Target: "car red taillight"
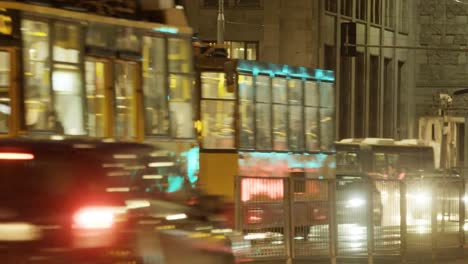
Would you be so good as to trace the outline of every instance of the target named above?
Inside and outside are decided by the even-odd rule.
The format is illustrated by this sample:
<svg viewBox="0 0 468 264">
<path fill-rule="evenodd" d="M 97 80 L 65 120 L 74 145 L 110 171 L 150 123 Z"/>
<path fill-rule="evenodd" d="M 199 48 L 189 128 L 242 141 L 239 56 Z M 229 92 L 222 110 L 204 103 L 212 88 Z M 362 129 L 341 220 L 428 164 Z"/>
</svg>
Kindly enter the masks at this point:
<svg viewBox="0 0 468 264">
<path fill-rule="evenodd" d="M 123 211 L 118 207 L 107 207 L 101 206 L 103 207 L 86 207 L 82 208 L 75 213 L 73 219 L 74 228 L 91 229 L 107 229 L 111 228 L 114 224 L 116 220 L 117 215 Z"/>
</svg>

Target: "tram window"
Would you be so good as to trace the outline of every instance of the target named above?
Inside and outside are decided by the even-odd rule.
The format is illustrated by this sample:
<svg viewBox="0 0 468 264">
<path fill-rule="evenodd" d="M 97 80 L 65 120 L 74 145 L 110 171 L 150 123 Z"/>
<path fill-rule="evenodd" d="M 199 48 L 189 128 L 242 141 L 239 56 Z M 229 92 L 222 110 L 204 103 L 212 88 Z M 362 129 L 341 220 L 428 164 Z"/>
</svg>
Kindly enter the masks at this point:
<svg viewBox="0 0 468 264">
<path fill-rule="evenodd" d="M 300 80 L 289 80 L 288 83 L 288 98 L 289 104 L 294 105 L 301 105 L 302 103 L 303 98 L 302 93 L 302 81 Z"/>
<path fill-rule="evenodd" d="M 335 104 L 334 87 L 333 83 L 320 82 L 320 102 L 322 107 L 324 107 L 333 108 Z"/>
<path fill-rule="evenodd" d="M 272 79 L 273 93 L 273 102 L 276 103 L 287 104 L 287 80 L 283 78 L 274 78 Z"/>
<path fill-rule="evenodd" d="M 289 106 L 289 126 L 290 130 L 289 137 L 289 147 L 291 150 L 298 151 L 303 150 L 304 146 L 303 114 L 303 107 L 301 106 Z"/>
<path fill-rule="evenodd" d="M 201 74 L 202 90 L 202 98 L 223 99 L 235 99 L 235 93 L 227 91 L 225 75 L 224 73 L 212 72 L 204 72 Z"/>
<path fill-rule="evenodd" d="M 330 150 L 333 148 L 334 140 L 335 135 L 334 134 L 335 119 L 334 118 L 335 113 L 333 108 L 323 108 L 321 109 L 320 110 L 320 129 L 321 145 L 321 149 L 324 150 Z"/>
<path fill-rule="evenodd" d="M 120 62 L 115 64 L 114 77 L 115 75 L 115 126 L 114 133 L 116 137 L 120 138 L 131 139 L 136 137 L 136 133 L 135 100 L 136 72 L 136 65 L 130 63 Z"/>
<path fill-rule="evenodd" d="M 54 25 L 54 36 L 53 57 L 54 61 L 72 63 L 78 63 L 79 61 L 80 44 L 81 42 L 79 29 L 77 25 L 68 23 L 56 22 Z"/>
<path fill-rule="evenodd" d="M 252 113 L 254 112 L 253 97 L 253 77 L 245 75 L 239 75 L 239 80 L 238 85 L 240 101 L 240 129 L 239 136 L 240 148 L 249 149 L 254 149 L 254 128 L 255 130 L 254 122 L 254 118 Z"/>
<path fill-rule="evenodd" d="M 52 85 L 54 93 L 54 108 L 56 115 L 56 120 L 49 120 L 49 122 L 55 122 L 50 126 L 55 126 L 55 131 L 69 135 L 81 135 L 85 134 L 84 128 L 83 111 L 83 107 L 82 94 L 81 90 L 82 86 L 81 75 L 78 67 L 68 65 L 56 64 L 54 67 L 52 79 L 53 79 Z"/>
<path fill-rule="evenodd" d="M 201 102 L 201 108 L 203 127 L 203 138 L 202 142 L 203 148 L 212 149 L 233 149 L 235 146 L 234 119 L 234 109 L 235 103 L 231 101 L 206 100 Z"/>
<path fill-rule="evenodd" d="M 99 47 L 109 49 L 113 49 L 113 43 L 115 39 L 115 27 L 109 25 L 97 23 L 90 23 L 87 28 L 86 37 L 86 45 L 95 47 Z"/>
<path fill-rule="evenodd" d="M 317 82 L 310 81 L 306 81 L 305 84 L 305 104 L 306 106 L 319 107 L 319 100 L 318 87 Z"/>
<path fill-rule="evenodd" d="M 337 172 L 341 174 L 348 173 L 359 173 L 360 169 L 359 160 L 357 153 L 353 152 L 343 151 L 338 151 L 336 155 L 337 168 Z"/>
<path fill-rule="evenodd" d="M 8 133 L 9 129 L 9 117 L 11 113 L 9 89 L 10 89 L 10 54 L 4 51 L 0 51 L 0 133 Z"/>
<path fill-rule="evenodd" d="M 288 150 L 288 143 L 287 136 L 288 124 L 287 120 L 288 120 L 287 114 L 288 112 L 287 105 L 274 104 L 273 107 L 273 145 L 274 143 L 273 149 L 277 151 L 281 151 Z"/>
<path fill-rule="evenodd" d="M 191 72 L 191 44 L 188 39 L 170 38 L 168 40 L 168 50 L 169 70 L 170 72 L 189 73 Z"/>
<path fill-rule="evenodd" d="M 244 59 L 245 57 L 245 51 L 244 42 L 236 42 L 232 41 L 231 43 L 230 41 L 230 58 L 235 59 Z"/>
<path fill-rule="evenodd" d="M 312 107 L 305 107 L 305 129 L 306 139 L 307 151 L 315 151 L 319 150 L 319 129 L 317 119 L 318 121 L 318 108 Z"/>
<path fill-rule="evenodd" d="M 256 148 L 259 150 L 272 150 L 271 127 L 271 105 L 263 103 L 257 103 L 256 106 Z"/>
<path fill-rule="evenodd" d="M 117 30 L 117 38 L 116 45 L 119 50 L 131 51 L 136 52 L 140 52 L 141 43 L 140 42 L 140 33 L 139 31 L 133 28 L 127 27 L 119 27 Z"/>
<path fill-rule="evenodd" d="M 48 23 L 39 21 L 29 20 L 22 19 L 21 24 L 23 43 L 23 51 L 25 87 L 25 117 L 27 128 L 33 130 L 49 130 L 54 128 L 48 121 L 53 109 L 50 90 L 50 78 L 49 49 L 49 30 Z"/>
<path fill-rule="evenodd" d="M 182 75 L 176 75 L 172 74 L 169 79 L 170 85 L 170 90 L 171 132 L 174 137 L 179 138 L 192 138 L 194 133 L 193 122 L 193 118 L 191 98 L 192 98 L 191 89 L 193 80 L 190 76 Z"/>
<path fill-rule="evenodd" d="M 256 91 L 256 100 L 257 102 L 270 103 L 271 101 L 271 85 L 270 78 L 267 76 L 259 75 L 255 77 Z"/>
<path fill-rule="evenodd" d="M 143 56 L 142 69 L 143 67 L 143 88 L 145 112 L 145 135 L 161 135 L 168 136 L 170 127 L 169 118 L 168 102 L 167 98 L 166 83 L 167 83 L 165 49 L 166 51 L 165 40 L 161 38 L 144 37 Z"/>
<path fill-rule="evenodd" d="M 247 43 L 246 58 L 248 60 L 257 60 L 257 51 L 258 43 Z"/>
<path fill-rule="evenodd" d="M 106 66 L 104 62 L 94 61 L 89 60 L 85 62 L 86 78 L 85 76 L 86 84 L 87 112 L 87 127 L 88 135 L 95 137 L 105 137 L 106 108 L 106 99 L 105 90 L 106 84 L 105 82 Z"/>
</svg>

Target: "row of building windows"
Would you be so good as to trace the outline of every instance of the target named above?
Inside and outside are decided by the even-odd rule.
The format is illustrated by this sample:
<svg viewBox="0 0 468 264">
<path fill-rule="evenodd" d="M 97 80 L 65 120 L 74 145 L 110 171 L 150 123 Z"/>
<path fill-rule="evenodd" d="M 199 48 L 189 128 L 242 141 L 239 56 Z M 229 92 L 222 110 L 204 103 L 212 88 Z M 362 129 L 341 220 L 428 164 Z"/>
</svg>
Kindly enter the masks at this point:
<svg viewBox="0 0 468 264">
<path fill-rule="evenodd" d="M 395 0 L 325 0 L 325 10 L 334 13 L 339 13 L 344 16 L 357 18 L 356 19 L 365 21 L 369 19 L 371 23 L 384 25 L 386 27 L 391 29 L 395 28 L 396 18 L 397 16 L 399 19 L 399 31 L 406 33 L 408 30 L 408 0 L 400 0 L 400 11 L 398 16 L 396 13 L 396 4 Z M 340 10 L 338 10 L 338 1 L 340 1 Z M 368 19 L 368 8 L 369 10 L 370 17 Z M 384 14 L 381 14 L 382 10 Z"/>
<path fill-rule="evenodd" d="M 228 58 L 233 59 L 258 60 L 259 45 L 258 42 L 252 41 L 225 41 L 224 44 L 226 48 Z M 217 42 L 213 41 L 208 41 L 205 43 L 211 46 L 215 46 Z"/>
<path fill-rule="evenodd" d="M 145 36 L 136 29 L 125 27 L 115 27 L 102 24 L 89 24 L 86 29 L 74 23 L 40 19 L 22 19 L 21 24 L 23 47 L 25 114 L 25 124 L 30 131 L 54 131 L 69 135 L 112 136 L 128 139 L 136 138 L 140 119 L 144 119 L 146 135 L 180 138 L 193 138 L 192 90 L 194 79 L 192 64 L 191 42 L 187 39 L 161 36 Z M 113 125 L 110 132 L 105 128 Z"/>
</svg>

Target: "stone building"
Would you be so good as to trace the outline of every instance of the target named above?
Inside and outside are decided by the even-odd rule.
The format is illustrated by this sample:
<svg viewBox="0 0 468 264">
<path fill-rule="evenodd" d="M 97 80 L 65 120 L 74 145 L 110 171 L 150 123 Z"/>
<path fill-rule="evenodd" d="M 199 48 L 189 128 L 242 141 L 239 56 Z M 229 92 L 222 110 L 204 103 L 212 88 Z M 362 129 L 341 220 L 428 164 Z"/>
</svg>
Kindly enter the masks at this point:
<svg viewBox="0 0 468 264">
<path fill-rule="evenodd" d="M 225 39 L 229 45 L 230 55 L 237 58 L 256 59 L 269 62 L 331 69 L 336 72 L 337 124 L 338 138 L 357 137 L 384 137 L 405 138 L 417 136 L 416 126 L 417 114 L 424 112 L 423 105 L 417 105 L 415 96 L 427 96 L 426 92 L 421 92 L 424 83 L 434 85 L 430 78 L 437 78 L 438 73 L 430 73 L 438 67 L 425 63 L 425 57 L 444 63 L 459 62 L 463 59 L 437 59 L 438 51 L 433 55 L 412 49 L 394 47 L 411 47 L 422 44 L 422 40 L 433 41 L 440 39 L 437 16 L 432 14 L 432 10 L 438 10 L 437 1 L 391 0 L 225 0 Z M 189 22 L 201 39 L 208 41 L 216 41 L 217 0 L 186 0 L 184 4 Z M 341 57 L 341 26 L 342 22 L 355 22 L 357 27 L 357 57 Z M 462 23 L 467 17 L 457 14 L 453 23 Z M 466 35 L 454 34 L 451 39 L 459 41 Z M 449 71 L 445 77 L 450 79 L 455 73 Z M 458 32 L 464 31 L 460 25 L 459 29 L 449 29 Z M 421 18 L 421 31 L 416 25 Z M 451 67 L 461 70 L 461 66 L 454 65 Z M 447 3 L 447 10 L 453 6 Z M 434 33 L 416 33 L 430 31 Z M 468 77 L 456 75 L 460 78 Z"/>
</svg>

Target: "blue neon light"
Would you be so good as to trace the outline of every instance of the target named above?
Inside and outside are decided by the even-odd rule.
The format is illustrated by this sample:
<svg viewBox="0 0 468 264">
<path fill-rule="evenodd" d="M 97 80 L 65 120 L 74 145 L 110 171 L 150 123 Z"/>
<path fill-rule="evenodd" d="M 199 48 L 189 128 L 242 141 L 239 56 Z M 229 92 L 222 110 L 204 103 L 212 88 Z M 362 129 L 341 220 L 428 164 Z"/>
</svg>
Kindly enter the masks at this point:
<svg viewBox="0 0 468 264">
<path fill-rule="evenodd" d="M 154 28 L 153 30 L 157 32 L 171 34 L 176 34 L 178 33 L 178 29 L 177 28 L 165 27 L 162 27 L 158 28 Z"/>
</svg>

